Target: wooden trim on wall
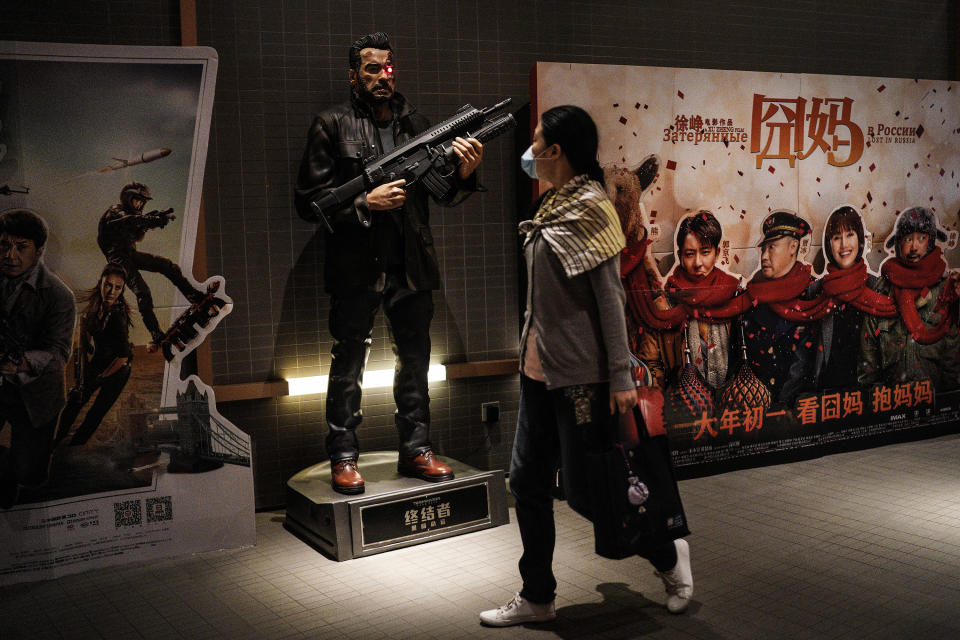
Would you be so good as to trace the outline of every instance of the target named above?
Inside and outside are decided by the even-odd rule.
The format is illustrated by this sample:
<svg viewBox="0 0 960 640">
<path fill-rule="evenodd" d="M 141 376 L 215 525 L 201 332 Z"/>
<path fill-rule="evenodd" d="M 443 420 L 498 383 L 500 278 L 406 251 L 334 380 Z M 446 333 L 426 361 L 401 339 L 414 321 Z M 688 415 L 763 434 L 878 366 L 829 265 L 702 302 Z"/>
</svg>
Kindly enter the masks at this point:
<svg viewBox="0 0 960 640">
<path fill-rule="evenodd" d="M 289 395 L 289 387 L 286 380 L 258 382 L 224 385 L 215 385 L 213 389 L 217 403 L 259 399 L 275 398 Z"/>
<path fill-rule="evenodd" d="M 208 278 L 206 258 L 207 245 L 206 240 L 204 203 L 201 195 L 201 201 L 199 207 L 192 274 L 200 283 Z M 181 46 L 198 46 L 198 36 L 196 10 L 196 0 L 179 0 L 180 20 Z M 211 382 L 213 378 L 212 350 L 208 341 L 204 340 L 196 349 L 197 374 L 201 380 Z"/>
<path fill-rule="evenodd" d="M 179 6 L 180 12 L 181 46 L 197 46 L 198 42 L 196 14 L 196 0 L 180 0 Z"/>
<path fill-rule="evenodd" d="M 446 364 L 446 378 L 450 380 L 470 378 L 498 376 L 515 374 L 519 372 L 519 358 L 510 359 Z"/>
</svg>

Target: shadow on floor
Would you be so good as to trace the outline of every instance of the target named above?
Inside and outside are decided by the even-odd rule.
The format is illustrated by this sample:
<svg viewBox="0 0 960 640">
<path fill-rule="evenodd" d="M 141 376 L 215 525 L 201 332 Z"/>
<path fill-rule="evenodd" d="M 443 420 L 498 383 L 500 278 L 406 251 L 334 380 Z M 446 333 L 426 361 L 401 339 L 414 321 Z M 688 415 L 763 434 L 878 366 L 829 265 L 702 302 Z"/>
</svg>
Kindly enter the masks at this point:
<svg viewBox="0 0 960 640">
<path fill-rule="evenodd" d="M 648 599 L 641 593 L 630 588 L 625 582 L 607 582 L 596 585 L 596 591 L 603 595 L 603 601 L 565 606 L 557 610 L 558 617 L 556 621 L 543 625 L 537 625 L 537 628 L 553 632 L 557 637 L 566 639 L 599 638 L 610 640 L 625 640 L 645 637 L 658 632 L 671 625 L 664 624 L 664 617 L 672 618 L 661 603 Z M 697 627 L 696 638 L 708 640 L 713 639 L 721 640 L 722 636 L 712 632 L 692 617 L 701 606 L 694 599 L 683 618 L 675 619 L 686 629 L 692 624 Z"/>
</svg>

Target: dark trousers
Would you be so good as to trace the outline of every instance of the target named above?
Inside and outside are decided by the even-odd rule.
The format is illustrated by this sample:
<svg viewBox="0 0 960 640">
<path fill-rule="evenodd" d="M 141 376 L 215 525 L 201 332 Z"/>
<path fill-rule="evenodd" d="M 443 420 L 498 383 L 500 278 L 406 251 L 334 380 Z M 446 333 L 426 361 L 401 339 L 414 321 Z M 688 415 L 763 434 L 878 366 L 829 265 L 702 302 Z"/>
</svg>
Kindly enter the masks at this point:
<svg viewBox="0 0 960 640">
<path fill-rule="evenodd" d="M 5 382 L 0 385 L 0 432 L 8 421 L 11 426 L 11 441 L 9 451 L 0 452 L 0 483 L 7 485 L 17 484 L 31 486 L 37 486 L 46 481 L 51 457 L 54 432 L 56 425 L 56 416 L 45 424 L 36 425 L 32 423 L 17 389 L 11 383 Z"/>
<path fill-rule="evenodd" d="M 591 518 L 591 497 L 589 491 L 589 474 L 598 472 L 587 464 L 587 452 L 595 450 L 600 442 L 598 435 L 610 426 L 610 421 L 618 418 L 609 413 L 609 385 L 605 383 L 573 386 L 550 390 L 544 384 L 521 375 L 521 391 L 517 426 L 510 470 L 510 490 L 516 500 L 516 513 L 523 549 L 519 567 L 523 585 L 520 595 L 533 603 L 544 604 L 554 601 L 557 582 L 551 569 L 555 542 L 555 526 L 553 508 L 553 489 L 559 465 L 566 498 L 571 508 L 587 519 Z M 649 550 L 643 554 L 659 571 L 671 570 L 676 564 L 677 558 L 673 541 Z"/>
<path fill-rule="evenodd" d="M 164 333 L 160 328 L 159 323 L 154 312 L 154 305 L 151 291 L 140 273 L 140 270 L 162 274 L 191 302 L 201 295 L 184 276 L 180 267 L 174 262 L 164 257 L 138 251 L 110 253 L 107 256 L 110 261 L 123 267 L 127 273 L 126 285 L 134 294 L 137 300 L 138 308 L 146 329 L 150 332 L 151 337 L 155 340 Z"/>
<path fill-rule="evenodd" d="M 127 364 L 105 379 L 96 377 L 85 382 L 79 392 L 72 391 L 65 407 L 60 416 L 56 439 L 58 443 L 66 438 L 78 414 L 97 389 L 101 390 L 68 444 L 72 446 L 85 444 L 94 433 L 110 409 L 119 397 L 129 378 L 131 367 Z"/>
<path fill-rule="evenodd" d="M 405 457 L 414 457 L 429 449 L 429 399 L 427 379 L 431 346 L 429 330 L 434 310 L 431 291 L 414 292 L 408 289 L 398 276 L 390 276 L 383 292 L 359 291 L 353 295 L 332 295 L 329 328 L 334 341 L 326 404 L 327 437 L 326 450 L 332 461 L 358 457 L 359 451 L 356 429 L 362 422 L 361 403 L 361 381 L 369 351 L 376 312 L 381 304 L 387 317 L 392 345 L 396 360 L 393 389 L 396 408 L 395 419 L 399 437 L 399 453 Z"/>
</svg>

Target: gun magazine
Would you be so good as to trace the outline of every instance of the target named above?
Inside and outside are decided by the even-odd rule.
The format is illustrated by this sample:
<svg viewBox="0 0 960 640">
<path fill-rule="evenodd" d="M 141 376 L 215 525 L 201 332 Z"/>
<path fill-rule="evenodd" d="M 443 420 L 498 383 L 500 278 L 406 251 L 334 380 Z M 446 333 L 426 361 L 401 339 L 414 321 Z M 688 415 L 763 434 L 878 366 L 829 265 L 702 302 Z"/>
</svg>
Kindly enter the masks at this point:
<svg viewBox="0 0 960 640">
<path fill-rule="evenodd" d="M 444 176 L 438 172 L 435 168 L 432 168 L 425 173 L 422 179 L 424 185 L 435 198 L 441 202 L 450 198 L 456 190 L 456 186 L 452 178 L 452 172 L 450 176 Z"/>
</svg>

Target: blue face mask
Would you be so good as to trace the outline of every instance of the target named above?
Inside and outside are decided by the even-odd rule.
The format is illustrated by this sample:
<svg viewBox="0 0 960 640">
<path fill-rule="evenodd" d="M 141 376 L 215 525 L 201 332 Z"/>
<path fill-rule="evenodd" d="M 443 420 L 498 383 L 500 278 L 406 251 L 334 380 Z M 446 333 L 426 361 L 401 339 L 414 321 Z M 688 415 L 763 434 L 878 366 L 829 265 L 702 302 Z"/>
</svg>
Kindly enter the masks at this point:
<svg viewBox="0 0 960 640">
<path fill-rule="evenodd" d="M 521 167 L 524 172 L 533 179 L 539 179 L 536 170 L 536 159 L 533 155 L 532 148 L 532 144 L 522 155 L 520 158 Z"/>
</svg>

